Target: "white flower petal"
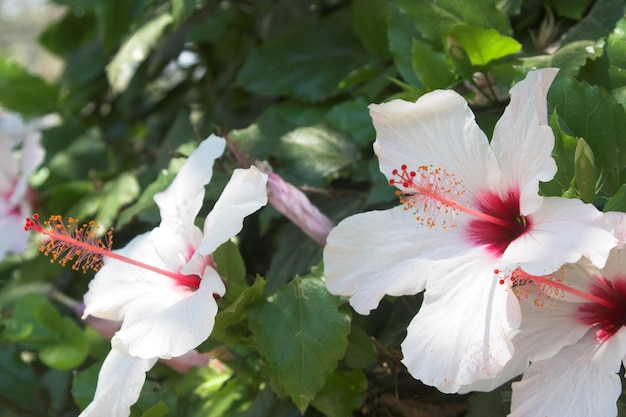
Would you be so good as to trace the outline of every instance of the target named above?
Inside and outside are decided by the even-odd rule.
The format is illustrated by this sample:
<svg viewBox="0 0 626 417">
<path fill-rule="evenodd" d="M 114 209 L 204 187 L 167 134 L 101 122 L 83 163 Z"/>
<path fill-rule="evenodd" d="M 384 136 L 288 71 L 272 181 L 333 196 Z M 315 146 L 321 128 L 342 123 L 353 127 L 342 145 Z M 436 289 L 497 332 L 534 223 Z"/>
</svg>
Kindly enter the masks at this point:
<svg viewBox="0 0 626 417">
<path fill-rule="evenodd" d="M 392 170 L 399 169 L 402 164 L 406 164 L 409 170 L 416 170 L 422 166 L 446 169 L 470 191 L 496 187 L 499 173 L 495 157 L 489 146 L 489 142 L 474 120 L 474 115 L 463 97 L 451 90 L 439 90 L 424 95 L 415 104 L 398 99 L 387 103 L 369 105 L 370 112 L 377 134 L 374 150 L 378 157 L 381 171 L 389 179 L 393 179 Z"/>
<path fill-rule="evenodd" d="M 157 357 L 166 359 L 182 355 L 194 348 L 208 338 L 213 328 L 215 317 L 218 309 L 213 294 L 224 295 L 225 287 L 216 271 L 211 268 L 207 268 L 201 281 L 200 286 L 195 292 L 173 304 L 169 304 L 169 299 L 164 303 L 159 299 L 147 297 L 135 301 L 128 310 L 121 328 L 112 339 L 113 348 L 133 356 L 147 358 Z"/>
<path fill-rule="evenodd" d="M 508 246 L 502 257 L 503 261 L 517 263 L 527 272 L 534 275 L 545 275 L 553 272 L 567 262 L 571 263 L 575 262 L 583 255 L 587 257 L 598 267 L 603 266 L 611 249 L 615 246 L 617 240 L 612 233 L 611 227 L 604 221 L 602 213 L 590 204 L 584 204 L 581 200 L 556 197 L 546 197 L 539 208 L 529 217 L 531 222 L 530 231 L 525 232 Z"/>
<path fill-rule="evenodd" d="M 225 140 L 215 135 L 211 135 L 201 143 L 195 151 L 191 154 L 170 185 L 167 189 L 154 195 L 154 199 L 160 209 L 162 224 L 166 224 L 176 230 L 185 231 L 192 225 L 201 207 L 204 197 L 204 186 L 211 181 L 214 160 L 221 156 L 225 147 Z"/>
<path fill-rule="evenodd" d="M 359 314 L 367 314 L 378 306 L 379 302 L 385 294 L 396 296 L 415 294 L 423 290 L 428 277 L 440 273 L 439 268 L 432 272 L 428 267 L 436 261 L 459 255 L 464 247 L 463 239 L 459 235 L 461 228 L 433 230 L 418 223 L 410 211 L 405 211 L 402 205 L 389 210 L 367 212 L 348 217 L 341 222 L 329 234 L 324 252 L 324 261 L 326 285 L 331 293 L 350 297 L 350 304 Z"/>
<path fill-rule="evenodd" d="M 100 370 L 94 399 L 78 417 L 126 417 L 130 415 L 130 407 L 137 401 L 146 378 L 146 373 L 155 363 L 156 359 L 131 358 L 112 350 L 105 359 Z"/>
<path fill-rule="evenodd" d="M 588 330 L 588 326 L 575 320 L 576 310 L 580 304 L 567 302 L 556 299 L 548 299 L 545 293 L 532 284 L 528 283 L 518 289 L 521 298 L 520 305 L 522 312 L 522 321 L 519 329 L 512 339 L 514 347 L 514 354 L 512 358 L 498 374 L 492 379 L 482 380 L 470 385 L 462 387 L 458 392 L 463 393 L 471 391 L 490 391 L 524 372 L 532 361 L 544 360 L 553 356 L 565 346 L 571 345 L 581 339 Z"/>
<path fill-rule="evenodd" d="M 27 214 L 20 213 L 20 216 L 10 215 L 0 215 L 0 229 L 2 232 L 0 235 L 0 261 L 8 253 L 21 253 L 26 249 L 28 241 L 29 233 L 24 230 L 24 218 Z"/>
<path fill-rule="evenodd" d="M 28 133 L 24 140 L 22 146 L 20 158 L 20 170 L 17 181 L 10 200 L 10 203 L 14 205 L 18 205 L 25 199 L 29 185 L 28 178 L 36 169 L 40 165 L 44 158 L 45 152 L 40 142 L 41 134 L 38 132 Z"/>
<path fill-rule="evenodd" d="M 507 190 L 512 186 L 519 187 L 521 194 L 520 202 L 522 215 L 530 213 L 541 203 L 538 194 L 538 181 L 548 181 L 553 178 L 557 170 L 557 166 L 551 155 L 554 144 L 554 137 L 551 129 L 547 123 L 547 92 L 559 69 L 547 68 L 530 72 L 525 79 L 514 86 L 511 90 L 511 100 L 495 127 L 491 146 L 497 158 L 499 166 L 502 172 L 502 190 Z"/>
<path fill-rule="evenodd" d="M 267 175 L 259 171 L 255 166 L 248 169 L 236 169 L 217 202 L 207 217 L 204 226 L 204 239 L 196 251 L 201 255 L 208 255 L 212 253 L 222 244 L 237 234 L 242 229 L 244 218 L 253 213 L 268 202 L 266 189 Z"/>
<path fill-rule="evenodd" d="M 513 383 L 513 393 L 510 417 L 584 417 L 588 416 L 601 417 L 613 417 L 617 415 L 616 402 L 621 392 L 620 378 L 617 374 L 625 353 L 624 328 L 604 344 L 598 345 L 593 328 L 578 343 L 564 348 L 552 358 L 532 363 L 520 382 Z"/>
<path fill-rule="evenodd" d="M 404 357 L 403 361 L 411 375 L 425 383 L 436 387 L 444 393 L 456 393 L 461 387 L 483 379 L 493 378 L 511 358 L 514 349 L 510 341 L 513 330 L 518 329 L 520 317 L 519 305 L 515 296 L 506 286 L 498 283 L 498 279 L 493 273 L 493 267 L 487 262 L 479 249 L 461 258 L 448 261 L 450 269 L 447 275 L 429 281 L 421 308 L 407 329 L 407 336 L 401 346 Z"/>
<path fill-rule="evenodd" d="M 139 302 L 143 299 L 157 299 L 166 304 L 172 304 L 187 296 L 187 292 L 180 288 L 172 278 L 162 275 L 139 266 L 129 264 L 113 258 L 105 258 L 105 263 L 89 284 L 89 289 L 84 297 L 85 309 L 83 317 L 88 315 L 111 320 L 123 320 L 127 310 L 133 307 L 134 303 Z M 188 251 L 187 244 L 181 240 L 181 236 L 176 234 L 166 227 L 158 227 L 149 232 L 145 233 L 136 237 L 123 248 L 114 252 L 129 258 L 154 267 L 173 272 L 177 271 L 184 264 Z"/>
<path fill-rule="evenodd" d="M 618 240 L 617 249 L 621 249 L 626 243 L 626 213 L 622 212 L 607 212 L 604 213 L 606 221 L 614 227 L 615 231 L 615 235 Z"/>
<path fill-rule="evenodd" d="M 8 138 L 0 133 L 0 194 L 4 194 L 12 191 L 17 174 L 17 168 L 13 151 L 12 145 Z"/>
</svg>

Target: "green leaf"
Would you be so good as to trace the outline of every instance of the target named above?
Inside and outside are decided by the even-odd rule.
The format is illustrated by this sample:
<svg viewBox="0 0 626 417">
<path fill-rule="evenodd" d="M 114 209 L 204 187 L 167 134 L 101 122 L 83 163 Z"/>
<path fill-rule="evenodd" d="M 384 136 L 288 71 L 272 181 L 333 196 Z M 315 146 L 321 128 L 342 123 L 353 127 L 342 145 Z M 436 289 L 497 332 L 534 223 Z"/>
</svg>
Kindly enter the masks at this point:
<svg viewBox="0 0 626 417">
<path fill-rule="evenodd" d="M 250 326 L 259 350 L 274 376 L 273 381 L 280 387 L 273 387 L 288 394 L 302 413 L 325 384 L 329 376 L 345 353 L 350 324 L 350 315 L 337 309 L 337 299 L 328 292 L 322 279 L 314 274 L 302 278 L 298 277 L 268 298 L 266 303 L 251 312 L 250 319 Z"/>
<path fill-rule="evenodd" d="M 519 52 L 521 49 L 522 45 L 514 39 L 510 37 L 502 35 L 494 29 L 486 29 L 479 27 L 462 24 L 454 26 L 449 33 L 456 38 L 468 54 L 470 61 L 473 66 L 485 66 L 491 62 Z"/>
<path fill-rule="evenodd" d="M 416 86 L 422 86 L 414 73 L 412 61 L 412 39 L 420 39 L 421 35 L 415 27 L 412 21 L 406 14 L 401 11 L 395 3 L 391 3 L 388 21 L 388 33 L 390 50 L 392 54 L 396 68 L 402 77 L 409 85 Z"/>
<path fill-rule="evenodd" d="M 328 378 L 324 386 L 311 403 L 311 405 L 328 417 L 350 417 L 353 411 L 362 405 L 365 399 L 368 385 L 367 378 L 363 372 L 359 370 L 354 370 L 350 372 L 334 371 Z"/>
<path fill-rule="evenodd" d="M 563 37 L 562 44 L 564 46 L 569 43 L 581 40 L 587 40 L 596 41 L 601 38 L 608 36 L 613 30 L 617 22 L 624 17 L 626 5 L 623 0 L 596 0 L 588 14 L 568 31 Z"/>
<path fill-rule="evenodd" d="M 53 305 L 42 294 L 27 294 L 17 300 L 12 312 L 12 318 L 6 321 L 7 325 L 3 332 L 3 338 L 9 340 L 18 342 L 23 346 L 28 349 L 36 350 L 51 343 L 55 342 L 61 321 L 60 315 Z"/>
<path fill-rule="evenodd" d="M 493 29 L 502 34 L 512 33 L 508 17 L 502 12 L 496 8 L 494 2 L 489 0 L 477 0 L 470 2 L 462 2 L 455 0 L 394 0 L 395 4 L 414 21 L 424 37 L 436 41 L 441 41 L 456 25 L 463 24 L 475 26 L 487 29 Z"/>
<path fill-rule="evenodd" d="M 89 346 L 86 338 L 83 332 L 77 324 L 71 319 L 66 317 L 61 320 L 59 337 L 56 343 L 50 344 L 41 349 L 39 353 L 39 357 L 43 363 L 52 368 L 66 370 L 75 368 L 85 360 L 89 351 Z"/>
<path fill-rule="evenodd" d="M 184 20 L 193 15 L 193 13 L 203 5 L 205 1 L 199 0 L 172 0 L 172 13 L 176 26 L 179 26 Z"/>
<path fill-rule="evenodd" d="M 352 4 L 352 22 L 356 32 L 362 43 L 368 50 L 382 59 L 386 59 L 390 56 L 388 39 L 387 34 L 387 20 L 389 12 L 389 4 L 388 0 L 354 0 Z"/>
<path fill-rule="evenodd" d="M 564 133 L 559 125 L 557 112 L 553 110 L 549 123 L 553 131 L 555 138 L 555 145 L 552 155 L 557 165 L 558 170 L 555 176 L 550 182 L 544 183 L 540 183 L 540 187 L 542 195 L 551 196 L 563 196 L 570 188 L 575 175 L 574 161 L 574 157 L 577 144 L 577 139 Z"/>
<path fill-rule="evenodd" d="M 617 26 L 611 35 L 608 37 L 605 49 L 605 55 L 608 62 L 608 70 L 609 88 L 614 90 L 626 86 L 626 17 L 618 22 Z M 626 103 L 626 101 L 622 101 L 622 105 Z"/>
<path fill-rule="evenodd" d="M 169 414 L 170 410 L 166 403 L 162 401 L 159 401 L 159 402 L 141 414 L 141 417 L 163 417 Z"/>
<path fill-rule="evenodd" d="M 211 338 L 227 343 L 231 343 L 235 344 L 239 343 L 243 337 L 249 336 L 248 328 L 245 324 L 249 311 L 261 298 L 265 285 L 265 280 L 258 276 L 253 285 L 245 289 L 223 310 L 221 301 L 220 306 L 220 311 L 216 316 L 213 330 L 211 334 Z M 231 290 L 230 287 L 226 294 L 224 302 L 231 299 Z"/>
<path fill-rule="evenodd" d="M 565 17 L 576 20 L 580 20 L 592 1 L 590 0 L 548 0 L 546 5 L 554 10 L 557 14 L 557 15 Z"/>
<path fill-rule="evenodd" d="M 75 403 L 76 403 L 81 410 L 83 410 L 90 404 L 93 399 L 95 392 L 99 373 L 102 363 L 100 362 L 92 365 L 88 368 L 80 371 L 75 374 L 72 383 L 71 393 Z"/>
<path fill-rule="evenodd" d="M 280 138 L 280 147 L 281 155 L 280 159 L 284 161 L 284 167 L 287 171 L 292 182 L 299 182 L 317 186 L 322 178 L 329 177 L 356 160 L 357 156 L 357 150 L 353 143 L 342 133 L 323 126 L 313 126 L 295 129 Z M 317 176 L 320 180 L 316 181 Z"/>
<path fill-rule="evenodd" d="M 456 76 L 451 69 L 447 59 L 445 53 L 435 50 L 428 42 L 413 39 L 411 52 L 412 58 L 412 66 L 416 76 L 428 92 L 437 89 L 450 87 L 456 80 Z"/>
<path fill-rule="evenodd" d="M 219 247 L 212 253 L 212 258 L 216 265 L 219 275 L 225 278 L 231 286 L 233 284 L 246 285 L 245 280 L 246 270 L 243 258 L 242 258 L 236 243 L 231 240 L 228 240 Z"/>
<path fill-rule="evenodd" d="M 347 132 L 354 143 L 356 143 L 360 148 L 370 150 L 375 137 L 375 131 L 369 115 L 368 102 L 360 96 L 352 100 L 344 101 L 332 107 L 330 111 L 325 115 L 324 120 L 330 127 L 342 132 Z"/>
<path fill-rule="evenodd" d="M 0 104 L 5 107 L 28 117 L 41 116 L 58 110 L 58 99 L 59 91 L 58 86 L 49 84 L 41 78 L 35 75 L 30 74 L 26 69 L 15 63 L 7 59 L 0 58 Z"/>
<path fill-rule="evenodd" d="M 135 200 L 139 194 L 139 186 L 136 177 L 130 173 L 123 173 L 118 177 L 106 183 L 102 189 L 90 193 L 82 198 L 70 209 L 70 213 L 75 217 L 86 222 L 86 219 L 93 217 L 96 222 L 104 229 L 111 227 L 116 219 L 121 208 Z"/>
<path fill-rule="evenodd" d="M 491 392 L 480 392 L 472 393 L 469 399 L 470 408 L 465 417 L 505 417 L 509 414 L 511 405 L 510 396 L 511 398 L 511 391 L 510 384 L 505 384 Z"/>
<path fill-rule="evenodd" d="M 618 190 L 613 197 L 610 198 L 604 206 L 603 209 L 604 212 L 615 211 L 626 212 L 626 184 L 623 184 Z"/>
<path fill-rule="evenodd" d="M 139 63 L 145 60 L 149 52 L 157 43 L 163 34 L 166 27 L 171 23 L 173 19 L 171 15 L 167 13 L 163 13 L 145 24 L 137 30 L 133 32 L 129 39 L 124 43 L 106 68 L 107 77 L 114 93 L 120 93 L 126 89 Z"/>
<path fill-rule="evenodd" d="M 604 41 L 598 41 L 582 40 L 567 44 L 558 50 L 554 54 L 540 55 L 521 59 L 525 67 L 534 68 L 542 68 L 553 67 L 560 68 L 560 75 L 576 76 L 579 72 L 580 68 L 584 66 L 588 59 L 593 59 L 602 55 Z"/>
<path fill-rule="evenodd" d="M 34 412 L 35 415 L 44 415 L 45 413 L 40 401 L 36 401 L 38 388 L 38 379 L 31 366 L 20 359 L 19 353 L 9 346 L 3 344 L 0 350 L 0 405 L 13 404 L 20 408 Z"/>
<path fill-rule="evenodd" d="M 605 189 L 606 194 L 613 195 L 622 183 L 625 174 L 626 162 L 626 113 L 623 107 L 610 95 L 603 89 L 563 77 L 557 77 L 548 94 L 548 101 L 551 107 L 558 113 L 560 126 L 568 135 L 584 138 L 591 148 L 596 159 L 596 163 L 602 174 L 606 176 Z"/>
<path fill-rule="evenodd" d="M 354 369 L 365 368 L 373 364 L 376 359 L 377 355 L 373 342 L 369 335 L 360 327 L 353 324 L 351 330 L 349 337 L 349 344 L 345 354 L 344 361 L 346 365 Z"/>
<path fill-rule="evenodd" d="M 342 16 L 335 15 L 322 21 L 311 19 L 290 27 L 279 35 L 271 38 L 250 53 L 237 76 L 235 84 L 260 95 L 269 96 L 279 96 L 284 95 L 306 101 L 320 101 L 341 93 L 340 84 L 350 73 L 368 62 L 368 56 L 356 40 Z"/>
</svg>

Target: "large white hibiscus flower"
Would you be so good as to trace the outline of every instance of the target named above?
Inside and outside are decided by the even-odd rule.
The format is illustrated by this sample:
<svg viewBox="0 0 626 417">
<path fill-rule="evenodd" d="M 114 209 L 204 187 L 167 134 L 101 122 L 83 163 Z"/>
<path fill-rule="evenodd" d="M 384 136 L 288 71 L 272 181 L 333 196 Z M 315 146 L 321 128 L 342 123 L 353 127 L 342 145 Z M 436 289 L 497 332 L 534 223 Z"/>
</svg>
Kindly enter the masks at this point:
<svg viewBox="0 0 626 417">
<path fill-rule="evenodd" d="M 566 262 L 576 262 L 583 254 L 599 266 L 603 265 L 615 241 L 600 212 L 579 200 L 539 196 L 539 182 L 552 180 L 557 168 L 551 154 L 555 139 L 547 122 L 547 91 L 557 71 L 552 68 L 532 72 L 511 90 L 511 100 L 495 128 L 491 144 L 477 125 L 466 101 L 454 91 L 434 91 L 423 96 L 415 103 L 398 100 L 369 107 L 377 135 L 374 147 L 383 173 L 397 190 L 403 204 L 390 210 L 362 213 L 345 219 L 330 233 L 324 253 L 326 280 L 330 292 L 350 297 L 350 303 L 358 313 L 368 314 L 385 294 L 396 296 L 414 294 L 426 289 L 422 307 L 407 329 L 407 336 L 402 345 L 403 362 L 414 377 L 445 392 L 455 392 L 463 385 L 494 377 L 510 359 L 513 351 L 509 333 L 519 326 L 520 312 L 518 301 L 507 282 L 500 283 L 500 274 L 520 267 L 536 275 L 551 273 Z"/>
</svg>

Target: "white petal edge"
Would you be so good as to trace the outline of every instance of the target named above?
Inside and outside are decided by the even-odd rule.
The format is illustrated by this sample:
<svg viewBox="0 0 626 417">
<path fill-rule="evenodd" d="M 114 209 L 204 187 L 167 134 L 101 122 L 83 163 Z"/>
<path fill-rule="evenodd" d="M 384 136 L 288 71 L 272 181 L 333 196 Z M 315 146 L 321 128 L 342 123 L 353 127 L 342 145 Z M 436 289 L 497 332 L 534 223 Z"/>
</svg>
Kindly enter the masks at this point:
<svg viewBox="0 0 626 417">
<path fill-rule="evenodd" d="M 128 310 L 121 328 L 112 339 L 111 343 L 113 348 L 119 351 L 135 357 L 151 358 L 156 357 L 167 359 L 180 356 L 195 348 L 201 343 L 208 338 L 213 328 L 218 308 L 213 294 L 223 295 L 225 291 L 224 285 L 216 271 L 211 268 L 207 268 L 198 289 L 174 304 L 163 303 L 158 299 L 146 297 L 136 301 Z"/>
<path fill-rule="evenodd" d="M 268 200 L 266 186 L 268 176 L 253 166 L 247 169 L 236 169 L 215 205 L 205 220 L 203 240 L 197 249 L 198 255 L 208 255 L 214 252 L 218 247 L 241 231 L 244 218 L 266 205 Z"/>
<path fill-rule="evenodd" d="M 495 127 L 491 147 L 498 161 L 499 166 L 502 172 L 502 181 L 501 188 L 504 192 L 512 187 L 519 187 L 521 195 L 520 202 L 520 207 L 522 214 L 531 213 L 541 203 L 538 194 L 538 181 L 550 181 L 556 173 L 557 167 L 552 155 L 552 150 L 554 146 L 554 135 L 547 123 L 547 94 L 551 84 L 559 69 L 548 68 L 529 72 L 525 79 L 515 85 L 511 90 L 511 100 Z"/>
<path fill-rule="evenodd" d="M 580 304 L 563 301 L 559 299 L 548 299 L 545 293 L 532 284 L 528 283 L 522 287 L 518 288 L 522 313 L 522 321 L 519 329 L 512 338 L 514 349 L 513 357 L 494 378 L 479 381 L 461 388 L 458 393 L 466 393 L 472 391 L 491 391 L 504 383 L 521 374 L 527 369 L 531 361 L 535 361 L 547 359 L 553 356 L 564 347 L 575 343 L 581 339 L 588 330 L 588 326 L 578 322 L 575 318 L 576 310 Z"/>
<path fill-rule="evenodd" d="M 326 285 L 331 293 L 350 297 L 350 304 L 359 314 L 368 314 L 371 310 L 376 308 L 384 295 L 398 296 L 415 294 L 423 290 L 429 276 L 436 276 L 440 270 L 430 271 L 429 265 L 456 256 L 464 251 L 464 244 L 459 229 L 430 229 L 416 221 L 411 211 L 407 211 L 401 206 L 392 209 L 381 211 L 372 211 L 351 216 L 340 222 L 329 234 L 323 255 Z"/>
<path fill-rule="evenodd" d="M 520 325 L 520 310 L 517 298 L 506 286 L 498 283 L 498 277 L 493 274 L 493 267 L 478 248 L 462 258 L 448 261 L 448 274 L 429 281 L 422 306 L 407 328 L 407 338 L 400 344 L 404 357 L 403 362 L 412 376 L 428 385 L 434 386 L 444 393 L 455 393 L 463 386 L 480 380 L 494 378 L 512 357 L 513 347 L 511 340 L 513 333 Z"/>
<path fill-rule="evenodd" d="M 590 204 L 585 204 L 581 200 L 556 197 L 544 197 L 541 205 L 530 217 L 531 224 L 530 231 L 526 232 L 509 244 L 502 257 L 502 261 L 519 264 L 526 272 L 535 275 L 546 275 L 552 273 L 566 263 L 576 262 L 582 255 L 588 258 L 598 267 L 602 267 L 605 263 L 611 249 L 616 245 L 617 241 L 613 234 L 612 228 L 605 220 L 602 213 Z"/>
<path fill-rule="evenodd" d="M 445 169 L 457 180 L 462 181 L 465 188 L 471 192 L 486 189 L 497 188 L 500 175 L 495 156 L 489 146 L 488 139 L 475 122 L 474 115 L 463 97 L 451 90 L 438 90 L 426 94 L 414 103 L 401 100 L 395 100 L 382 104 L 371 104 L 369 108 L 377 136 L 374 146 L 374 150 L 378 157 L 381 171 L 389 180 L 393 178 L 392 169 L 400 169 L 401 164 L 406 164 L 409 170 L 416 170 L 421 166 Z"/>
<path fill-rule="evenodd" d="M 179 171 L 173 181 L 166 190 L 154 195 L 154 199 L 159 207 L 162 221 L 160 222 L 178 230 L 185 230 L 193 224 L 202 204 L 205 192 L 204 187 L 211 181 L 214 161 L 222 155 L 226 143 L 224 139 L 215 135 L 211 135 L 199 144 L 197 148 L 189 157 Z"/>
<path fill-rule="evenodd" d="M 157 359 L 148 359 L 134 358 L 123 355 L 112 349 L 105 359 L 100 370 L 96 390 L 93 400 L 78 417 L 126 417 L 130 415 L 130 407 L 137 401 L 146 378 L 146 373 L 155 363 Z"/>
<path fill-rule="evenodd" d="M 552 358 L 542 361 L 533 362 L 520 382 L 512 383 L 513 391 L 510 417 L 581 417 L 585 416 L 604 417 L 613 417 L 617 415 L 616 402 L 621 392 L 621 384 L 618 374 L 625 351 L 626 344 L 625 329 L 621 330 L 604 344 L 598 344 L 592 328 L 580 341 L 573 345 L 564 348 Z"/>
</svg>

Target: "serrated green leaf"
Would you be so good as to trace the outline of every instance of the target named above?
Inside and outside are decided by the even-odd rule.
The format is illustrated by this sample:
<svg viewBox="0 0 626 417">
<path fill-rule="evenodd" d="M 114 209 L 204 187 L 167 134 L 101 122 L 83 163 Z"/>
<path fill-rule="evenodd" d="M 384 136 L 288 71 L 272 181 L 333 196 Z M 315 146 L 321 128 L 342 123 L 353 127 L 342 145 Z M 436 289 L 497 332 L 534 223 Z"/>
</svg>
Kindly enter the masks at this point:
<svg viewBox="0 0 626 417">
<path fill-rule="evenodd" d="M 11 60 L 0 58 L 0 104 L 6 108 L 22 114 L 27 117 L 41 116 L 58 110 L 58 99 L 59 91 L 58 86 L 49 84 L 40 77 L 29 73 L 27 70 Z"/>
<path fill-rule="evenodd" d="M 411 18 L 424 37 L 439 42 L 457 25 L 462 24 L 470 25 L 488 29 L 493 29 L 502 34 L 512 33 L 508 17 L 502 12 L 496 8 L 494 2 L 489 0 L 478 0 L 470 2 L 460 2 L 456 0 L 393 0 L 398 7 Z"/>
<path fill-rule="evenodd" d="M 86 359 L 89 349 L 88 342 L 83 332 L 77 324 L 71 319 L 67 318 L 63 318 L 60 324 L 60 330 L 57 341 L 42 348 L 39 353 L 39 357 L 43 363 L 52 368 L 64 370 L 72 369 L 77 367 Z"/>
<path fill-rule="evenodd" d="M 323 20 L 310 19 L 286 30 L 279 35 L 268 40 L 249 54 L 236 79 L 236 84 L 252 92 L 266 96 L 277 96 L 284 95 L 306 101 L 320 101 L 341 93 L 339 85 L 353 70 L 361 67 L 369 61 L 368 56 L 357 41 L 344 20 L 345 16 L 336 15 Z"/>
<path fill-rule="evenodd" d="M 389 4 L 388 0 L 355 0 L 352 4 L 352 22 L 356 32 L 364 46 L 370 51 L 382 59 L 387 59 L 390 55 L 387 34 L 387 20 L 389 12 Z"/>
<path fill-rule="evenodd" d="M 412 66 L 416 76 L 427 91 L 443 88 L 448 88 L 456 81 L 456 77 L 450 66 L 446 57 L 445 53 L 435 50 L 432 45 L 424 41 L 413 39 L 411 52 L 412 58 Z"/>
<path fill-rule="evenodd" d="M 557 77 L 548 94 L 548 101 L 551 107 L 558 113 L 560 126 L 568 135 L 584 138 L 593 151 L 598 167 L 606 178 L 604 189 L 606 194 L 613 195 L 623 182 L 626 166 L 626 111 L 616 100 L 603 89 L 563 77 Z"/>
<path fill-rule="evenodd" d="M 146 23 L 132 34 L 125 42 L 107 66 L 106 69 L 107 78 L 114 93 L 120 93 L 126 89 L 139 63 L 146 59 L 149 52 L 157 43 L 161 37 L 165 29 L 173 20 L 172 16 L 167 13 L 163 13 Z"/>
<path fill-rule="evenodd" d="M 365 399 L 368 383 L 366 375 L 361 370 L 354 370 L 350 372 L 344 372 L 335 370 L 328 378 L 325 384 L 311 403 L 311 405 L 328 417 L 350 417 L 353 411 L 362 405 Z"/>
<path fill-rule="evenodd" d="M 260 352 L 274 376 L 274 381 L 288 394 L 299 410 L 303 413 L 315 396 L 325 384 L 328 377 L 335 368 L 338 360 L 342 358 L 348 343 L 347 339 L 350 323 L 350 315 L 337 309 L 337 299 L 327 291 L 323 280 L 314 276 L 298 277 L 269 297 L 266 303 L 251 312 L 249 320 L 251 329 Z"/>
<path fill-rule="evenodd" d="M 511 37 L 502 35 L 494 29 L 485 29 L 480 27 L 463 24 L 459 24 L 450 29 L 450 34 L 454 36 L 467 53 L 472 65 L 478 67 L 485 66 L 491 62 L 519 52 L 522 46 L 521 44 Z"/>
</svg>

